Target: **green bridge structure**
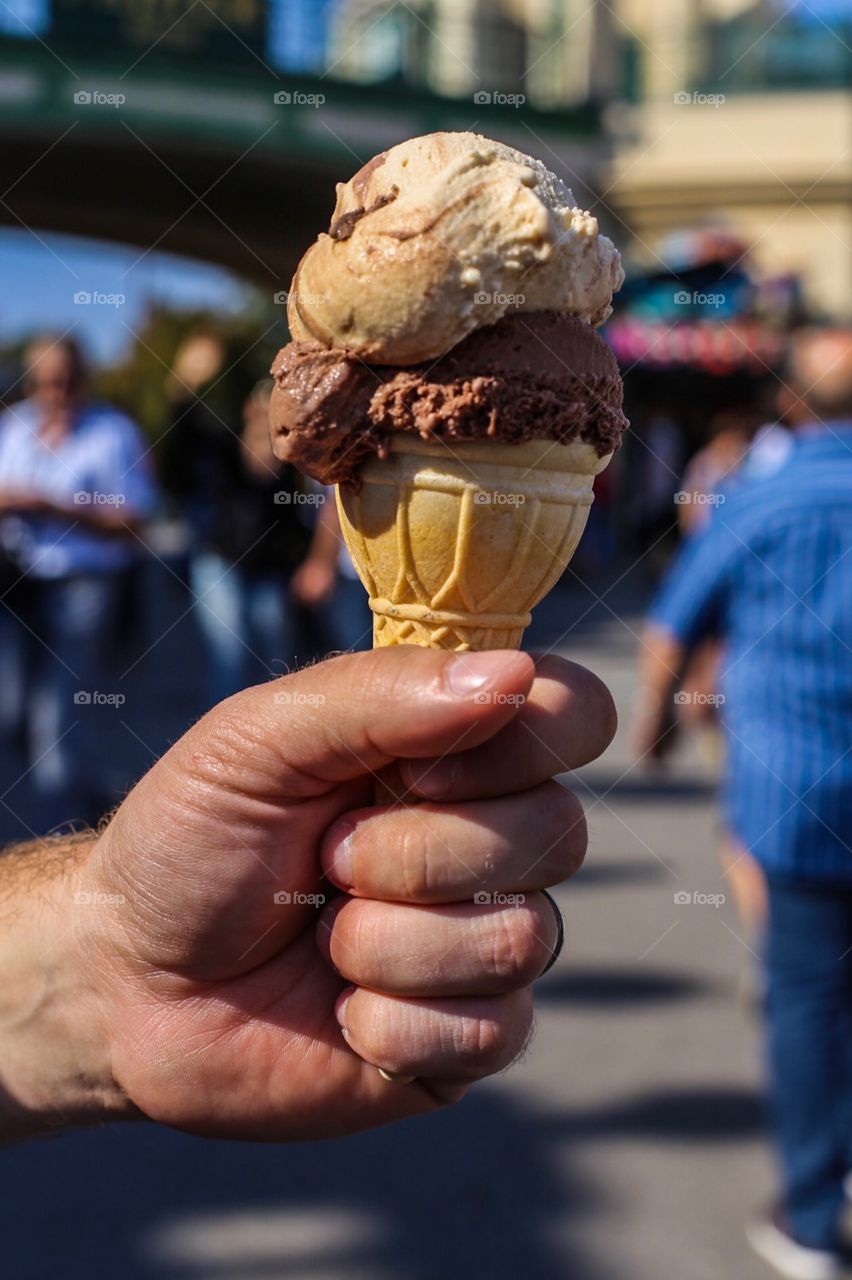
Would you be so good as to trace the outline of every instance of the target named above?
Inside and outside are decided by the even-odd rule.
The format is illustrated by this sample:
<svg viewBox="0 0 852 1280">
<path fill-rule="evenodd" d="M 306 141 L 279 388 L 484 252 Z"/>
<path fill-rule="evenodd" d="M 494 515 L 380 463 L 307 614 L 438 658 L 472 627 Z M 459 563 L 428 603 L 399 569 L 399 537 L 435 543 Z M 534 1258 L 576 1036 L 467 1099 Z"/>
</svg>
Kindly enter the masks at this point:
<svg viewBox="0 0 852 1280">
<path fill-rule="evenodd" d="M 224 266 L 272 291 L 285 287 L 302 250 L 328 222 L 334 202 L 334 182 L 347 179 L 368 157 L 406 137 L 441 129 L 474 129 L 538 154 L 566 177 L 579 201 L 589 200 L 604 143 L 598 112 L 592 107 L 546 114 L 484 90 L 465 99 L 448 99 L 397 84 L 365 87 L 323 76 L 292 76 L 271 67 L 246 44 L 233 59 L 199 50 L 161 56 L 157 47 L 145 50 L 110 45 L 83 27 L 72 41 L 48 35 L 0 39 L 0 222 L 32 231 L 72 233 L 183 254 Z"/>
</svg>

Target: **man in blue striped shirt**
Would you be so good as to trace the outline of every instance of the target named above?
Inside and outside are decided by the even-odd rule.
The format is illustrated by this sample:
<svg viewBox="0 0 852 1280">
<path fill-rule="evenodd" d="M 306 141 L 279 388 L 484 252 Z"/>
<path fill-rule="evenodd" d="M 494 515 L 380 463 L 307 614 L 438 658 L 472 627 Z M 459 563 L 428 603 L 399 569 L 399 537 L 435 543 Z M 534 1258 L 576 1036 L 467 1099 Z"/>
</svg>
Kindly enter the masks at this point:
<svg viewBox="0 0 852 1280">
<path fill-rule="evenodd" d="M 768 911 L 765 946 L 768 986 L 769 1055 L 775 1123 L 785 1182 L 779 1208 L 751 1231 L 752 1244 L 785 1275 L 820 1277 L 841 1273 L 839 1230 L 844 1178 L 852 1165 L 852 330 L 805 332 L 795 341 L 782 391 L 784 414 L 796 430 L 794 449 L 777 474 L 721 495 L 710 526 L 686 546 L 654 605 L 644 653 L 638 744 L 641 751 L 660 757 L 667 748 L 672 702 L 686 658 L 697 643 L 713 635 L 724 641 L 720 689 L 721 714 L 727 742 L 727 765 L 723 796 L 727 830 L 760 864 L 767 883 Z"/>
</svg>

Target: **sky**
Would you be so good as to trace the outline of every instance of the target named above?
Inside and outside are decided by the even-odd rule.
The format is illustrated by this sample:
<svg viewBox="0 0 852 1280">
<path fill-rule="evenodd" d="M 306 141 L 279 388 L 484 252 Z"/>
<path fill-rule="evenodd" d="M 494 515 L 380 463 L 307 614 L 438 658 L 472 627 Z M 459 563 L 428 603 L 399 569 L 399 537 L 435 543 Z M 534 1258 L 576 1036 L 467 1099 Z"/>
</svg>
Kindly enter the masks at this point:
<svg viewBox="0 0 852 1280">
<path fill-rule="evenodd" d="M 101 364 L 114 360 L 132 340 L 132 332 L 152 301 L 165 301 L 177 307 L 237 311 L 247 302 L 247 287 L 224 269 L 154 251 L 134 267 L 141 250 L 34 230 L 0 228 L 0 278 L 5 283 L 0 300 L 0 343 L 15 340 L 43 328 L 62 331 L 73 324 L 90 357 Z M 323 20 L 331 0 L 279 0 L 270 7 L 269 50 L 276 64 L 307 70 L 320 65 L 323 57 Z M 0 7 L 0 33 L 31 39 L 49 28 L 50 0 L 2 0 Z M 74 301 L 78 293 L 91 294 L 92 302 Z"/>
<path fill-rule="evenodd" d="M 9 342 L 44 328 L 61 332 L 76 323 L 75 333 L 95 363 L 111 363 L 133 341 L 133 333 L 151 302 L 166 302 L 181 309 L 209 308 L 222 313 L 239 311 L 249 301 L 249 287 L 224 269 L 164 253 L 150 252 L 140 261 L 142 249 L 38 231 L 34 234 L 23 229 L 0 228 L 0 277 L 4 285 L 0 299 L 0 343 Z"/>
</svg>

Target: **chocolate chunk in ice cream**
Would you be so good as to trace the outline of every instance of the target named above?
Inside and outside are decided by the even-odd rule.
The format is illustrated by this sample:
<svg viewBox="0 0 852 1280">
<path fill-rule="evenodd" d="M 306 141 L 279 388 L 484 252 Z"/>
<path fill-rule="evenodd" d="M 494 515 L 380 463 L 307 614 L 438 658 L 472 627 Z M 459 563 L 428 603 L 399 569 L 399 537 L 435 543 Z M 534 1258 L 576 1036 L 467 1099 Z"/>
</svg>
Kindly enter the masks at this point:
<svg viewBox="0 0 852 1280">
<path fill-rule="evenodd" d="M 383 455 L 394 432 L 404 432 L 447 443 L 481 440 L 515 443 L 540 438 L 566 443 L 578 439 L 592 445 L 601 458 L 616 449 L 627 423 L 622 411 L 622 384 L 615 358 L 606 343 L 585 320 L 553 312 L 513 313 L 469 335 L 439 359 L 405 367 L 365 364 L 352 353 L 313 342 L 291 342 L 279 352 L 272 367 L 274 382 L 269 421 L 276 455 L 325 483 L 357 484 L 357 468 L 371 454 Z"/>
</svg>

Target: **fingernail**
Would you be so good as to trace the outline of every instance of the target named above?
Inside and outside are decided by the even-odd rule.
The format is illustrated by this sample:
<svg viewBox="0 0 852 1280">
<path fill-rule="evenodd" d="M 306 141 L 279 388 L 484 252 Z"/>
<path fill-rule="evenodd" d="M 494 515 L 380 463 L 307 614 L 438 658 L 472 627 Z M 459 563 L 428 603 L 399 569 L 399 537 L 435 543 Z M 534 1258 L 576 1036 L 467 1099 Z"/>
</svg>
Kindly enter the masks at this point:
<svg viewBox="0 0 852 1280">
<path fill-rule="evenodd" d="M 477 653 L 466 653 L 457 655 L 445 669 L 444 678 L 447 687 L 452 694 L 462 697 L 477 693 L 494 680 L 496 676 L 504 670 L 511 656 L 501 650 Z"/>
<path fill-rule="evenodd" d="M 353 882 L 353 850 L 352 846 L 354 827 L 351 823 L 338 825 L 334 846 L 332 850 L 330 860 L 326 860 L 326 873 L 335 884 L 342 888 L 349 889 Z"/>
<path fill-rule="evenodd" d="M 348 1039 L 349 1035 L 345 1021 L 345 1012 L 349 1001 L 356 989 L 353 985 L 344 990 L 338 998 L 335 1007 L 335 1016 L 344 1038 Z"/>
<path fill-rule="evenodd" d="M 337 970 L 331 955 L 331 938 L 334 921 L 337 913 L 345 903 L 347 899 L 341 895 L 331 901 L 321 913 L 315 927 L 315 936 L 316 944 L 321 954 L 331 968 L 337 973 Z"/>
</svg>

